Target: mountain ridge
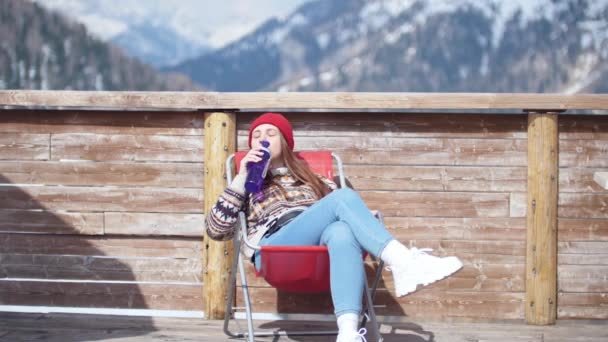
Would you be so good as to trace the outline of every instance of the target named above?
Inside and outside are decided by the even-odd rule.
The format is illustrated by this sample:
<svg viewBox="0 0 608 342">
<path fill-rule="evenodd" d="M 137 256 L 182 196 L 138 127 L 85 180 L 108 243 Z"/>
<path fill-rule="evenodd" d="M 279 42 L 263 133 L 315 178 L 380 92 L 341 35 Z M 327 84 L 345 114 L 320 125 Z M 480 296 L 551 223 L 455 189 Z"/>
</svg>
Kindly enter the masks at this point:
<svg viewBox="0 0 608 342">
<path fill-rule="evenodd" d="M 210 89 L 221 91 L 391 91 L 569 92 L 596 92 L 606 89 L 606 78 L 592 77 L 593 70 L 605 70 L 608 56 L 608 1 L 564 0 L 544 0 L 505 2 L 495 0 L 475 1 L 467 0 L 453 1 L 433 0 L 429 1 L 363 0 L 348 1 L 326 0 L 305 3 L 284 20 L 271 20 L 240 40 L 221 49 L 166 69 L 187 74 L 196 82 Z"/>
<path fill-rule="evenodd" d="M 158 91 L 171 90 L 175 91 L 201 89 L 184 76 L 175 74 L 163 74 L 134 58 L 128 57 L 120 48 L 104 42 L 90 35 L 85 26 L 68 19 L 56 12 L 47 10 L 34 2 L 18 0 L 5 0 L 0 3 L 0 85 L 0 89 L 104 90 L 154 90 Z"/>
</svg>

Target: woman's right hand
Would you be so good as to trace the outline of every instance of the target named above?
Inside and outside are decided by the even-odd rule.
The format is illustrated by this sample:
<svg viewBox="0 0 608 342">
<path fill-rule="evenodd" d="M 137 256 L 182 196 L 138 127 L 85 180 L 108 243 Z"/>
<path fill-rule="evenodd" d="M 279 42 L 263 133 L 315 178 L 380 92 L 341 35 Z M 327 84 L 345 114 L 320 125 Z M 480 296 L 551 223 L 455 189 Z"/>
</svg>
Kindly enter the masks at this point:
<svg viewBox="0 0 608 342">
<path fill-rule="evenodd" d="M 247 168 L 247 164 L 250 162 L 256 163 L 262 160 L 263 152 L 260 150 L 251 149 L 243 158 L 240 163 L 239 172 L 240 175 L 246 176 L 248 171 Z"/>
</svg>

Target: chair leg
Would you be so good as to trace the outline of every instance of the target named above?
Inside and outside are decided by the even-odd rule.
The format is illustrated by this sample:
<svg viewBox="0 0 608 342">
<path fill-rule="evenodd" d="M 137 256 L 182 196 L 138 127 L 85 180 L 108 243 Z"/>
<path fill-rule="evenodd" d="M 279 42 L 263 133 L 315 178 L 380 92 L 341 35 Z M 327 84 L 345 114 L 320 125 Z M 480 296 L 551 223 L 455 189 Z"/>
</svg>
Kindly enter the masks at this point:
<svg viewBox="0 0 608 342">
<path fill-rule="evenodd" d="M 232 332 L 229 328 L 230 321 L 232 317 L 234 311 L 233 304 L 234 297 L 236 290 L 236 283 L 237 269 L 239 257 L 237 253 L 237 256 L 233 260 L 231 267 L 230 280 L 230 288 L 228 293 L 228 297 L 226 301 L 226 306 L 223 330 L 226 335 L 233 338 L 241 338 L 245 337 L 245 334 L 238 332 Z M 239 250 L 240 245 L 240 241 L 235 237 L 234 242 L 235 250 Z"/>
<path fill-rule="evenodd" d="M 247 281 L 244 267 L 241 255 L 239 252 L 238 261 L 239 272 L 240 274 L 244 300 L 245 304 L 247 321 L 248 329 L 248 338 L 247 338 L 249 342 L 254 342 L 254 338 L 255 334 L 254 334 L 252 313 L 250 299 L 248 289 Z"/>
<path fill-rule="evenodd" d="M 253 323 L 250 303 L 247 282 L 241 255 L 238 251 L 240 250 L 240 241 L 235 237 L 234 244 L 234 248 L 237 254 L 231 266 L 230 288 L 226 304 L 226 315 L 224 321 L 224 332 L 227 336 L 235 338 L 244 338 L 246 337 L 249 342 L 254 342 L 254 338 Z M 242 285 L 245 304 L 248 329 L 248 335 L 240 332 L 235 333 L 229 330 L 229 325 L 233 310 L 233 301 L 236 290 L 236 280 L 237 272 L 240 273 Z"/>
<path fill-rule="evenodd" d="M 379 331 L 379 325 L 375 314 L 375 310 L 374 306 L 373 301 L 382 271 L 384 265 L 384 261 L 380 261 L 373 281 L 371 290 L 366 280 L 365 285 L 365 290 L 366 308 L 364 312 L 360 328 L 362 328 L 367 324 L 368 315 L 372 326 L 371 331 L 374 336 L 378 342 L 382 342 L 383 339 Z"/>
</svg>

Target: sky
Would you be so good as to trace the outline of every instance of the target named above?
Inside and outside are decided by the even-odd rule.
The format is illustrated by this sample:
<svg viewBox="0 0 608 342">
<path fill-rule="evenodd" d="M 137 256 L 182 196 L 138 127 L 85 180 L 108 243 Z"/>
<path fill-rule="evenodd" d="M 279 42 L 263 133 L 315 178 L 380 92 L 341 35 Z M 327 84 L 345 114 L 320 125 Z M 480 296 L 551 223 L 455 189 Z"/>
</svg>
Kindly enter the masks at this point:
<svg viewBox="0 0 608 342">
<path fill-rule="evenodd" d="M 109 39 L 125 30 L 131 25 L 145 22 L 170 27 L 185 37 L 197 43 L 217 48 L 239 38 L 252 30 L 271 17 L 283 18 L 292 12 L 300 5 L 309 0 L 157 0 L 32 0 L 49 8 L 58 10 L 66 14 L 74 16 L 77 20 L 86 24 L 89 30 L 103 39 Z"/>
</svg>

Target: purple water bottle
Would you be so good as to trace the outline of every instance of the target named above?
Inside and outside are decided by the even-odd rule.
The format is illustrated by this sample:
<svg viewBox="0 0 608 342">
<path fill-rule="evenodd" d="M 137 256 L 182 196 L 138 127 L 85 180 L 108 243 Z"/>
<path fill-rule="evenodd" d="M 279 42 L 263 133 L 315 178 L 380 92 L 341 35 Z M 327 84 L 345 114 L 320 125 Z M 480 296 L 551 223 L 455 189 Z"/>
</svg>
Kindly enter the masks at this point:
<svg viewBox="0 0 608 342">
<path fill-rule="evenodd" d="M 245 187 L 246 191 L 253 194 L 258 193 L 262 188 L 263 183 L 267 173 L 270 163 L 270 152 L 269 147 L 270 143 L 267 141 L 260 141 L 261 145 L 260 150 L 262 150 L 263 154 L 260 161 L 255 163 L 249 162 L 247 165 L 248 172 L 246 180 Z"/>
</svg>

